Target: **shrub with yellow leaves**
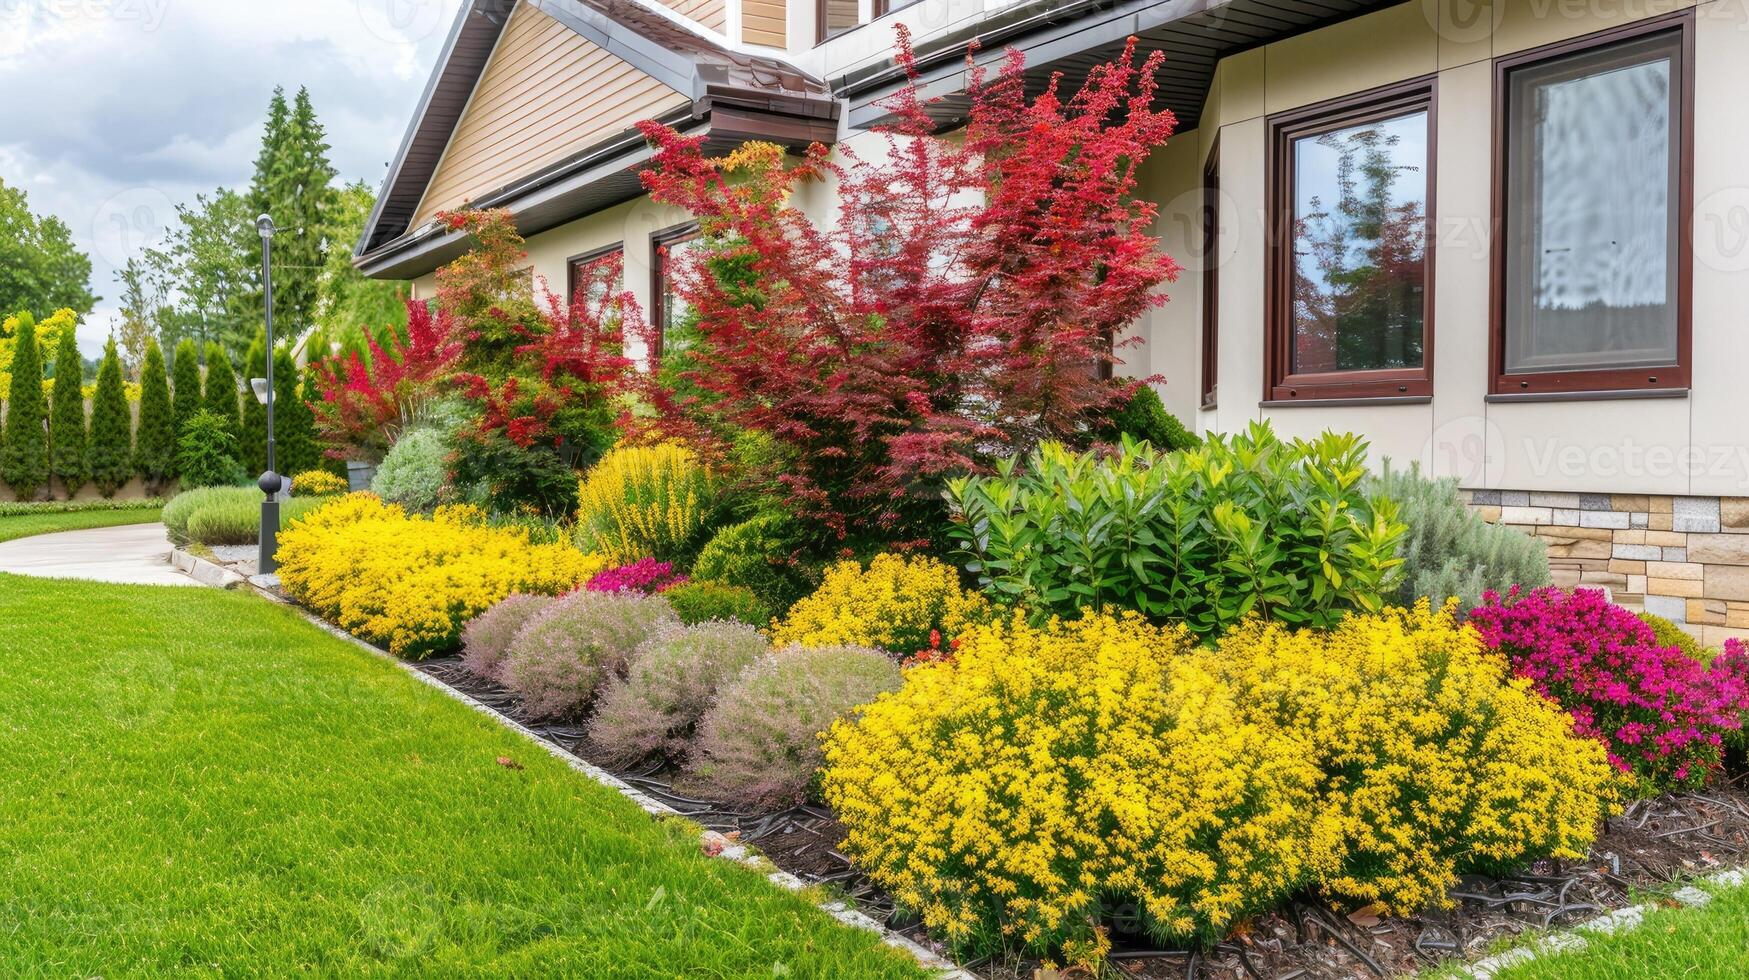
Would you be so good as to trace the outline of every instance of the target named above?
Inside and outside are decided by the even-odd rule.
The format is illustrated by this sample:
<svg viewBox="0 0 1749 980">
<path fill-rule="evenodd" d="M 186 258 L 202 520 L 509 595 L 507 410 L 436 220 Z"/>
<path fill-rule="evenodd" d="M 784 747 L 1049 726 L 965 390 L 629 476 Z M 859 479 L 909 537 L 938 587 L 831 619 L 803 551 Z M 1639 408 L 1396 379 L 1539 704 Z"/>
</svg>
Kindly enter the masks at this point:
<svg viewBox="0 0 1749 980">
<path fill-rule="evenodd" d="M 956 657 L 910 669 L 901 690 L 866 707 L 858 720 L 835 724 L 825 740 L 824 795 L 849 830 L 842 848 L 878 882 L 962 952 L 975 955 L 1017 947 L 1039 955 L 1097 959 L 1104 947 L 1100 925 L 1116 906 L 1130 906 L 1162 941 L 1221 935 L 1235 920 L 1266 908 L 1309 876 L 1305 840 L 1319 775 L 1301 737 L 1248 722 L 1226 687 L 1203 660 L 1187 655 L 1193 640 L 1181 627 L 1154 627 L 1129 612 L 1032 627 L 1021 617 L 962 633 Z"/>
<path fill-rule="evenodd" d="M 279 577 L 287 593 L 337 625 L 400 656 L 418 658 L 455 647 L 464 624 L 511 593 L 554 595 L 569 591 L 607 566 L 606 558 L 580 552 L 569 544 L 534 544 L 524 530 L 486 526 L 483 513 L 472 507 L 441 508 L 430 518 L 413 515 L 368 493 L 356 493 L 333 499 L 279 534 Z"/>
<path fill-rule="evenodd" d="M 1323 776 L 1320 832 L 1337 834 L 1315 845 L 1323 853 L 1316 879 L 1326 891 L 1405 914 L 1449 902 L 1445 893 L 1463 872 L 1500 872 L 1537 856 L 1582 859 L 1621 789 L 1601 744 L 1575 735 L 1571 718 L 1512 674 L 1503 658 L 1486 649 L 1479 632 L 1455 621 L 1451 606 L 1433 612 L 1424 599 L 1415 607 L 1349 618 L 1332 630 L 1298 630 L 1248 620 L 1221 638 L 1216 649 L 1198 656 L 1231 687 L 1256 724 L 1276 726 L 1305 739 Z"/>
<path fill-rule="evenodd" d="M 348 491 L 348 484 L 345 478 L 324 470 L 308 470 L 296 474 L 292 479 L 292 486 L 295 493 L 305 496 L 328 496 L 344 494 Z"/>
<path fill-rule="evenodd" d="M 904 655 L 943 646 L 972 625 L 988 620 L 992 609 L 982 594 L 962 589 L 955 569 L 929 556 L 906 557 L 883 553 L 872 560 L 866 570 L 856 561 L 839 562 L 828 569 L 819 588 L 791 608 L 786 617 L 775 625 L 772 636 L 774 646 L 800 645 L 806 647 L 849 646 L 873 647 Z"/>
<path fill-rule="evenodd" d="M 585 548 L 607 554 L 616 566 L 644 558 L 684 563 L 696 553 L 716 502 L 712 473 L 689 448 L 671 442 L 652 446 L 623 446 L 612 450 L 593 466 L 579 484 L 578 543 Z"/>
</svg>

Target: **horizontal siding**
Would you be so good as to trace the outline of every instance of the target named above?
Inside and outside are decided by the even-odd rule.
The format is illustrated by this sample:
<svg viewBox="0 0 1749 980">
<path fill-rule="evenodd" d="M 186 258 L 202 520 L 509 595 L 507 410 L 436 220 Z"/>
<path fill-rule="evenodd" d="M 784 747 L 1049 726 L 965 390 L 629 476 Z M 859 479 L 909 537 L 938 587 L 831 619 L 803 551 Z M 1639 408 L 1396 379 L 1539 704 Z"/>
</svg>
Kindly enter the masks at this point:
<svg viewBox="0 0 1749 980">
<path fill-rule="evenodd" d="M 786 33 L 786 0 L 744 0 L 742 7 L 742 23 L 743 39 L 745 43 L 787 48 Z"/>
<path fill-rule="evenodd" d="M 585 39 L 530 4 L 519 5 L 485 69 L 419 207 L 414 224 L 535 171 L 603 137 L 628 129 L 632 124 L 685 104 L 687 99 Z"/>
<path fill-rule="evenodd" d="M 658 0 L 674 11 L 720 33 L 725 33 L 727 24 L 727 0 Z"/>
</svg>

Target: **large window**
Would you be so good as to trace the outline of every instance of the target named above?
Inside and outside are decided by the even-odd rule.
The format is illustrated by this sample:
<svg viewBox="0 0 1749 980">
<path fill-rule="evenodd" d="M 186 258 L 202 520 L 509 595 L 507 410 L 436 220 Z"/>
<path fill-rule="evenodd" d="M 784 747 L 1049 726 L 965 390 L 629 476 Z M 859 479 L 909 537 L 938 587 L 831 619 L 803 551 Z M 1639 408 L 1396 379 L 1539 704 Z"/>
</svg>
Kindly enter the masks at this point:
<svg viewBox="0 0 1749 980">
<path fill-rule="evenodd" d="M 1501 233 L 1497 247 L 1493 393 L 1532 395 L 1577 391 L 1686 388 L 1689 378 L 1688 282 L 1689 134 L 1691 22 L 1686 16 L 1619 30 L 1500 61 L 1496 69 L 1500 151 L 1496 201 Z"/>
<path fill-rule="evenodd" d="M 576 255 L 567 260 L 567 307 L 575 306 L 580 301 L 599 306 L 620 283 L 609 281 L 596 264 L 602 260 L 624 252 L 621 242 Z"/>
<path fill-rule="evenodd" d="M 1218 295 L 1220 255 L 1219 248 L 1220 197 L 1219 186 L 1219 138 L 1211 151 L 1204 171 L 1201 216 L 1202 277 L 1200 406 L 1205 409 L 1216 408 L 1218 393 Z"/>
<path fill-rule="evenodd" d="M 1427 252 L 1433 218 L 1433 80 L 1426 79 L 1272 117 L 1269 343 L 1267 349 L 1268 397 L 1275 400 L 1431 395 L 1432 271 Z"/>
<path fill-rule="evenodd" d="M 680 267 L 684 255 L 700 242 L 698 225 L 693 221 L 654 233 L 651 239 L 652 252 L 651 265 L 652 270 L 651 313 L 656 330 L 655 349 L 649 353 L 657 357 L 668 347 L 670 339 L 684 319 L 688 309 L 685 302 L 676 289 L 672 272 Z"/>
<path fill-rule="evenodd" d="M 821 42 L 859 26 L 861 22 L 860 11 L 860 0 L 816 0 L 817 41 Z"/>
</svg>

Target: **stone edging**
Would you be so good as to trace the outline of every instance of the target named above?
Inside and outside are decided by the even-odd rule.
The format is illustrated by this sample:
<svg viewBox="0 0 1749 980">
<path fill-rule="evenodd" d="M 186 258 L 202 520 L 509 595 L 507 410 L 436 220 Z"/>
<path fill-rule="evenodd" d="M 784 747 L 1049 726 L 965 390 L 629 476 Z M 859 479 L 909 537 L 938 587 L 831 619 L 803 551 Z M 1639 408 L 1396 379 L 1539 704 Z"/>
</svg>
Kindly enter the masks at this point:
<svg viewBox="0 0 1749 980">
<path fill-rule="evenodd" d="M 427 675 L 406 662 L 346 632 L 229 570 L 176 548 L 171 561 L 203 584 L 224 588 L 247 586 L 266 599 L 290 609 L 318 628 L 396 666 L 416 680 L 489 717 L 526 738 L 575 771 L 624 796 L 649 815 L 661 818 L 677 818 L 692 822 L 685 814 L 642 792 L 600 768 L 572 754 L 482 702 Z M 874 932 L 887 944 L 912 955 L 923 967 L 936 971 L 941 980 L 975 980 L 979 979 L 912 939 L 898 933 L 840 900 L 817 901 L 814 905 L 841 923 Z M 700 847 L 706 855 L 732 860 L 761 872 L 772 884 L 800 894 L 811 886 L 789 872 L 773 870 L 770 862 L 748 847 L 734 843 L 721 833 L 696 825 L 700 832 Z"/>
</svg>

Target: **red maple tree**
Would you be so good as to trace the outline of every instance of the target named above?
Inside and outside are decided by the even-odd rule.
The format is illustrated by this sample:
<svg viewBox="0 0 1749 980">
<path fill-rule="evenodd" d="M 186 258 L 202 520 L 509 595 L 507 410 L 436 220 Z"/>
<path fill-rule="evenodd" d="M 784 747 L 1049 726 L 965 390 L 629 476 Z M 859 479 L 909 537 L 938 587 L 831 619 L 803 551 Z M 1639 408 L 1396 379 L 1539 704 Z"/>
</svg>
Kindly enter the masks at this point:
<svg viewBox="0 0 1749 980">
<path fill-rule="evenodd" d="M 721 160 L 703 156 L 702 141 L 651 122 L 640 127 L 657 152 L 641 179 L 655 201 L 682 206 L 698 219 L 706 245 L 672 261 L 677 288 L 697 324 L 685 355 L 687 396 L 655 390 L 656 370 L 642 377 L 655 418 L 622 420 L 637 435 L 678 435 L 707 443 L 745 429 L 763 433 L 787 449 L 768 477 L 787 490 L 792 505 L 845 545 L 914 542 L 932 531 L 940 516 L 939 481 L 1052 438 L 1085 444 L 1099 420 L 1134 388 L 1134 382 L 1099 380 L 1098 366 L 1116 361 L 1115 336 L 1164 297 L 1158 289 L 1179 270 L 1149 233 L 1156 207 L 1134 197 L 1137 171 L 1176 125 L 1171 112 L 1154 107 L 1158 51 L 1138 64 L 1133 38 L 1116 60 L 1092 69 L 1080 91 L 1065 98 L 1054 78 L 1040 95 L 1026 97 L 1021 54 L 1011 51 L 993 78 L 968 60 L 970 107 L 963 132 L 946 138 L 915 86 L 915 61 L 903 26 L 896 55 L 914 82 L 890 100 L 884 157 L 874 160 L 816 145 L 792 162 L 775 145 L 750 143 Z M 821 229 L 792 203 L 801 185 L 828 178 L 837 185 L 839 219 Z"/>
</svg>

